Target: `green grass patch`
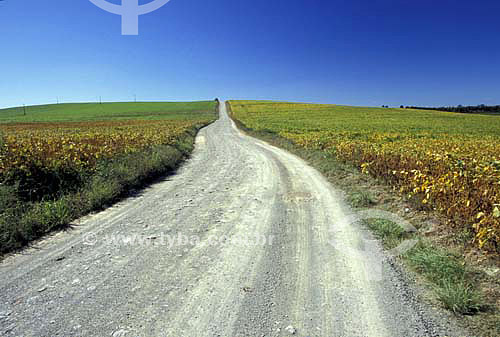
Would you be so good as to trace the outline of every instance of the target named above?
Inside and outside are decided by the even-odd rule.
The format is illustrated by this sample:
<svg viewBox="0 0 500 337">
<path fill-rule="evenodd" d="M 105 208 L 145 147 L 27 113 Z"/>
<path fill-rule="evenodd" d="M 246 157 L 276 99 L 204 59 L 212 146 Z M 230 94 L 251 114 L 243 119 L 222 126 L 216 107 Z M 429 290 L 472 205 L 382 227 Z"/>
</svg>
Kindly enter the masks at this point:
<svg viewBox="0 0 500 337">
<path fill-rule="evenodd" d="M 421 239 L 414 247 L 402 256 L 403 260 L 413 269 L 421 275 L 429 282 L 433 291 L 444 307 L 458 314 L 474 314 L 481 310 L 484 306 L 484 301 L 473 280 L 473 273 L 466 268 L 464 259 L 460 256 L 451 253 L 443 249 L 436 247 Z M 390 221 L 377 219 L 364 222 L 382 242 L 385 248 L 390 249 L 394 248 L 405 240 L 415 236 L 406 232 L 398 225 Z"/>
<path fill-rule="evenodd" d="M 404 240 L 402 239 L 410 238 L 408 233 L 404 231 L 402 227 L 390 221 L 382 219 L 365 220 L 364 224 L 374 232 L 375 236 L 381 240 L 385 248 L 390 249 L 394 248 L 400 244 Z"/>
<path fill-rule="evenodd" d="M 356 208 L 364 208 L 372 206 L 377 203 L 376 202 L 376 201 L 372 194 L 368 191 L 364 190 L 354 190 L 349 193 L 348 200 L 351 205 L 352 206 Z"/>
<path fill-rule="evenodd" d="M 481 310 L 484 306 L 484 301 L 473 279 L 472 272 L 468 270 L 462 257 L 436 247 L 424 241 L 420 241 L 414 248 L 405 254 L 404 258 L 408 263 L 411 266 L 425 277 L 433 286 L 433 290 L 446 308 L 456 313 L 463 314 L 473 314 Z"/>
</svg>

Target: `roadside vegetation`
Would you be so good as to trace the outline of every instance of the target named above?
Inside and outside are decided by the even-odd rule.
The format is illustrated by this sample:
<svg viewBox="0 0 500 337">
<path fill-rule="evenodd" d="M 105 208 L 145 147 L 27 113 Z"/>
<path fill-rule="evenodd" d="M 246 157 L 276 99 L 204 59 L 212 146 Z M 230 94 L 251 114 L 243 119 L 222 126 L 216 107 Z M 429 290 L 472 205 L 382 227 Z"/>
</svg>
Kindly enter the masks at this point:
<svg viewBox="0 0 500 337">
<path fill-rule="evenodd" d="M 397 213 L 411 221 L 418 229 L 416 233 L 407 233 L 394 223 L 383 220 L 366 220 L 365 224 L 382 242 L 387 249 L 394 248 L 406 239 L 418 239 L 418 244 L 401 257 L 405 265 L 414 271 L 432 293 L 432 299 L 462 318 L 462 322 L 481 336 L 497 335 L 498 329 L 498 304 L 499 300 L 498 259 L 499 218 L 496 210 L 500 203 L 500 169 L 497 165 L 500 152 L 500 120 L 495 116 L 478 116 L 404 109 L 371 108 L 250 101 L 229 101 L 228 106 L 232 117 L 239 127 L 250 134 L 298 155 L 322 172 L 332 183 L 346 192 L 346 201 L 356 208 L 374 207 Z M 484 262 L 482 266 L 475 265 L 478 257 Z M 487 275 L 485 266 L 490 266 L 493 273 Z"/>
<path fill-rule="evenodd" d="M 488 310 L 483 297 L 474 280 L 474 274 L 473 270 L 468 268 L 463 258 L 459 255 L 433 245 L 430 241 L 420 238 L 416 246 L 407 252 L 403 257 L 407 264 L 423 276 L 431 285 L 432 289 L 445 308 L 457 314 L 471 315 L 483 310 Z M 399 245 L 403 240 L 415 237 L 404 232 L 400 226 L 389 221 L 377 219 L 378 220 L 369 220 L 365 223 L 383 243 L 387 249 L 392 249 Z"/>
<path fill-rule="evenodd" d="M 26 116 L 23 108 L 0 109 L 0 254 L 13 251 L 54 230 L 66 227 L 75 219 L 92 211 L 101 209 L 158 177 L 175 169 L 191 152 L 195 135 L 200 128 L 216 119 L 216 101 L 187 103 L 116 103 L 94 104 L 65 104 L 48 106 L 28 107 Z"/>
</svg>

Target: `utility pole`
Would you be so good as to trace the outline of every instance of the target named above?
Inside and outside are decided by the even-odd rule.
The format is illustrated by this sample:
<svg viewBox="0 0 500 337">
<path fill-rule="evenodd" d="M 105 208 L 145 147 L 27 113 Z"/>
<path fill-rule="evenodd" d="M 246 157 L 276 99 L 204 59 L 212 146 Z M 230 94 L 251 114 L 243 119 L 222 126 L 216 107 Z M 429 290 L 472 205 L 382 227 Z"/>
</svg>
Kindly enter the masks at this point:
<svg viewBox="0 0 500 337">
<path fill-rule="evenodd" d="M 24 103 L 23 106 L 24 116 L 26 116 L 26 106 Z"/>
<path fill-rule="evenodd" d="M 134 102 L 137 102 L 137 97 L 135 93 L 134 96 Z"/>
<path fill-rule="evenodd" d="M 99 104 L 102 104 L 102 98 L 103 97 L 99 96 Z"/>
<path fill-rule="evenodd" d="M 56 97 L 57 104 L 59 104 L 59 97 Z"/>
</svg>

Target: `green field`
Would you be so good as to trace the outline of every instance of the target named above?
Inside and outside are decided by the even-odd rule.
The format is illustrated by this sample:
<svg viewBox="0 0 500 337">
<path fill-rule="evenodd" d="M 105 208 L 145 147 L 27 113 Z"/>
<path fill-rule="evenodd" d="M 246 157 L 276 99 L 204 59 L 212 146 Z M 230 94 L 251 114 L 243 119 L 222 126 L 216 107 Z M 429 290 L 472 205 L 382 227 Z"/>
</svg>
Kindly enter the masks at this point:
<svg viewBox="0 0 500 337">
<path fill-rule="evenodd" d="M 58 104 L 18 107 L 4 109 L 0 109 L 0 123 L 62 122 L 85 121 L 132 119 L 158 119 L 167 118 L 169 119 L 190 117 L 184 115 L 194 114 L 196 115 L 203 112 L 214 112 L 214 101 L 200 101 L 198 102 L 155 102 L 113 103 L 80 103 Z"/>
<path fill-rule="evenodd" d="M 387 132 L 426 133 L 439 137 L 450 135 L 457 135 L 482 136 L 487 135 L 500 137 L 500 120 L 497 116 L 464 114 L 450 112 L 404 109 L 368 107 L 360 107 L 325 104 L 313 104 L 261 101 L 230 101 L 236 114 L 241 121 L 250 123 L 256 130 L 267 129 L 276 132 L 294 132 L 298 133 L 320 131 L 343 132 L 351 132 L 353 138 L 362 133 Z"/>
</svg>

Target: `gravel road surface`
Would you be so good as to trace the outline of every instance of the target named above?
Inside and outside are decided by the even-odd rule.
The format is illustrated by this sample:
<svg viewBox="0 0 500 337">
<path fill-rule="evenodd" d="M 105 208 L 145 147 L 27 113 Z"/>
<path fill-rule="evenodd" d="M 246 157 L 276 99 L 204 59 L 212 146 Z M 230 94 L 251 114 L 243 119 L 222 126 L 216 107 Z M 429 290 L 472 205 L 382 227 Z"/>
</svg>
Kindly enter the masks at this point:
<svg viewBox="0 0 500 337">
<path fill-rule="evenodd" d="M 360 227 L 345 220 L 350 210 L 343 203 L 341 195 L 316 171 L 295 156 L 238 132 L 221 103 L 220 120 L 200 131 L 192 158 L 174 175 L 100 213 L 83 218 L 70 230 L 52 235 L 21 253 L 8 257 L 0 263 L 0 336 L 256 336 L 464 336 L 441 311 L 419 303 L 401 270 Z"/>
</svg>

